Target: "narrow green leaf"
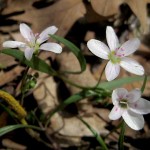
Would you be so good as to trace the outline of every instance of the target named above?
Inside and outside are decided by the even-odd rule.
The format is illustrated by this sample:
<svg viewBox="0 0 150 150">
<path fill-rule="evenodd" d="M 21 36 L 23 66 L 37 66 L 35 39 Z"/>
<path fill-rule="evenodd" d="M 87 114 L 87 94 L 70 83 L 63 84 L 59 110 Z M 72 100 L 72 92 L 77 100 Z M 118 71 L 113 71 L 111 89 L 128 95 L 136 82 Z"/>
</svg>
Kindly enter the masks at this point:
<svg viewBox="0 0 150 150">
<path fill-rule="evenodd" d="M 80 49 L 71 42 L 66 39 L 63 38 L 55 35 L 50 35 L 51 37 L 57 41 L 62 43 L 67 47 L 68 47 L 71 52 L 76 56 L 80 64 L 81 70 L 81 71 L 73 72 L 67 71 L 63 71 L 66 73 L 70 73 L 75 74 L 83 72 L 86 68 L 86 61 L 83 55 L 82 54 Z M 67 57 L 66 60 L 67 62 Z"/>
<path fill-rule="evenodd" d="M 103 150 L 108 150 L 108 149 L 104 141 L 100 135 L 92 128 L 89 124 L 80 117 L 78 117 L 82 122 L 92 133 L 95 137 L 96 139 L 102 147 Z"/>
<path fill-rule="evenodd" d="M 0 128 L 0 136 L 2 136 L 14 130 L 21 128 L 32 128 L 38 130 L 43 130 L 35 126 L 30 125 L 26 125 L 18 124 L 16 125 L 10 125 Z"/>
<path fill-rule="evenodd" d="M 5 111 L 13 118 L 17 118 L 18 117 L 17 114 L 14 113 L 10 108 L 5 106 L 4 104 L 0 102 L 0 107 L 4 109 L 4 111 Z"/>
<path fill-rule="evenodd" d="M 135 82 L 143 81 L 144 79 L 143 75 L 142 77 L 140 76 L 136 76 L 134 77 L 127 77 L 116 80 L 112 80 L 114 81 L 100 83 L 98 86 L 100 88 L 111 90 L 115 88 L 118 88 L 126 84 L 129 84 Z M 150 77 L 148 77 L 148 81 L 150 78 Z"/>
<path fill-rule="evenodd" d="M 54 70 L 46 63 L 41 59 L 33 55 L 32 59 L 29 61 L 26 59 L 25 60 L 24 54 L 23 52 L 16 49 L 5 49 L 1 51 L 2 53 L 12 56 L 17 59 L 22 63 L 25 64 L 30 67 L 36 70 L 46 73 L 50 75 L 54 75 L 55 74 L 55 70 Z"/>
<path fill-rule="evenodd" d="M 83 99 L 87 97 L 91 97 L 92 96 L 97 95 L 97 93 L 93 92 L 90 90 L 84 90 L 71 96 L 64 101 L 57 107 L 55 107 L 57 108 L 53 110 L 48 117 L 46 124 L 47 127 L 50 121 L 50 118 L 57 112 L 64 109 L 64 108 L 70 104 L 74 103 Z"/>
</svg>

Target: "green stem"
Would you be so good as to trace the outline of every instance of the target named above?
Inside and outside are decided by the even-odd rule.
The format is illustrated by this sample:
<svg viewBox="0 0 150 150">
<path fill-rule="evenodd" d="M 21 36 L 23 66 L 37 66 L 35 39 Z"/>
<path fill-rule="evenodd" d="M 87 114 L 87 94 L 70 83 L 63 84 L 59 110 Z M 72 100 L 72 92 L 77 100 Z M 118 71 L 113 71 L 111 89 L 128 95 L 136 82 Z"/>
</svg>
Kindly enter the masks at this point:
<svg viewBox="0 0 150 150">
<path fill-rule="evenodd" d="M 27 72 L 28 74 L 29 67 L 27 66 L 24 72 L 21 84 L 21 104 L 23 104 L 24 96 L 25 98 L 25 93 L 24 86 L 26 82 Z"/>
<path fill-rule="evenodd" d="M 95 137 L 96 139 L 102 147 L 103 149 L 104 150 L 108 150 L 108 149 L 104 141 L 100 135 L 92 128 L 89 124 L 80 117 L 77 118 L 82 121 L 82 122 L 92 133 Z"/>
<path fill-rule="evenodd" d="M 63 104 L 61 104 L 53 110 L 47 118 L 47 120 L 45 126 L 46 128 L 50 122 L 50 118 L 57 112 L 64 109 L 66 106 L 72 103 L 74 103 L 83 99 L 84 98 L 85 98 L 97 95 L 98 94 L 89 90 L 90 91 L 86 93 L 85 91 L 82 91 L 78 93 L 73 95 L 74 96 L 71 96 L 64 101 L 61 103 Z"/>
<path fill-rule="evenodd" d="M 103 69 L 100 76 L 98 81 L 95 87 L 96 87 L 100 84 L 102 77 L 102 76 L 105 70 L 106 66 L 106 64 L 103 68 Z"/>
<path fill-rule="evenodd" d="M 0 102 L 0 107 L 1 107 L 13 118 L 17 118 L 18 119 L 17 113 L 16 115 L 13 111 L 10 111 L 12 110 L 8 108 L 10 107 L 7 107 Z"/>
<path fill-rule="evenodd" d="M 85 90 L 92 90 L 96 88 L 97 88 L 97 87 L 99 83 L 98 83 L 94 86 L 90 87 L 86 86 L 86 87 L 75 83 L 69 80 L 65 77 L 58 75 L 60 74 L 57 74 L 53 75 L 59 78 L 69 84 L 78 88 Z M 99 88 L 97 89 L 101 89 L 103 88 Z"/>
<path fill-rule="evenodd" d="M 61 76 L 58 74 L 56 75 L 54 76 L 56 76 L 64 81 L 69 84 L 76 87 L 82 89 L 86 89 L 84 90 L 89 89 L 93 89 L 95 87 L 87 87 L 80 85 L 77 84 L 69 80 L 65 77 Z"/>
<path fill-rule="evenodd" d="M 105 137 L 105 139 L 109 137 L 108 136 L 112 134 L 114 132 L 118 133 L 119 134 L 117 131 L 117 129 L 119 129 L 122 125 L 122 121 L 118 126 L 111 130 Z"/>
<path fill-rule="evenodd" d="M 124 119 L 122 122 L 120 136 L 119 137 L 118 146 L 118 150 L 124 150 L 124 144 L 123 146 L 124 141 L 124 137 L 126 124 L 125 125 Z"/>
<path fill-rule="evenodd" d="M 146 86 L 147 79 L 147 75 L 145 75 L 142 87 L 141 88 L 141 92 L 143 93 Z"/>
</svg>

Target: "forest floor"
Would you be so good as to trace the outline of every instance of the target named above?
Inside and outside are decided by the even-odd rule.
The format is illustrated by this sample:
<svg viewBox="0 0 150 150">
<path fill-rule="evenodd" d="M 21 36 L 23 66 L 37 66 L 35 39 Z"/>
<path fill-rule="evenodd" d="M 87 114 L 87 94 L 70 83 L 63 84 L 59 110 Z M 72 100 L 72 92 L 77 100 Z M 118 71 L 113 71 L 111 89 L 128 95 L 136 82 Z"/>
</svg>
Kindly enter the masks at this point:
<svg viewBox="0 0 150 150">
<path fill-rule="evenodd" d="M 90 52 L 87 47 L 87 41 L 93 38 L 101 41 L 106 42 L 106 26 L 112 26 L 115 30 L 121 44 L 131 38 L 137 37 L 141 40 L 141 44 L 139 48 L 131 57 L 138 61 L 144 67 L 146 75 L 150 77 L 150 35 L 148 31 L 149 27 L 149 16 L 145 14 L 150 11 L 149 6 L 150 1 L 144 0 L 140 3 L 131 0 L 127 3 L 122 3 L 121 0 L 106 3 L 106 0 L 91 0 L 91 2 L 87 0 L 32 0 L 28 1 L 24 0 L 0 0 L 0 43 L 9 40 L 23 41 L 19 29 L 19 23 L 25 23 L 29 25 L 35 33 L 39 33 L 47 27 L 54 25 L 59 28 L 56 34 L 72 42 L 80 49 L 86 60 L 86 70 L 80 74 L 67 74 L 64 76 L 72 82 L 85 87 L 96 85 L 105 66 L 106 62 L 97 57 Z M 110 95 L 105 97 L 95 97 L 85 98 L 80 101 L 70 104 L 62 110 L 55 113 L 50 120 L 50 124 L 45 132 L 39 131 L 40 136 L 44 142 L 41 142 L 29 135 L 24 128 L 14 130 L 0 137 L 0 150 L 18 150 L 30 150 L 37 149 L 46 150 L 50 149 L 59 150 L 98 150 L 102 149 L 95 137 L 83 122 L 79 119 L 79 115 L 85 121 L 98 133 L 103 137 L 110 150 L 118 150 L 118 141 L 120 133 L 120 129 L 115 129 L 119 124 L 120 121 L 111 121 L 108 117 L 109 113 L 113 106 Z M 81 91 L 81 89 L 67 83 L 61 79 L 30 69 L 29 74 L 34 74 L 38 72 L 39 75 L 36 87 L 27 93 L 23 102 L 23 106 L 28 113 L 27 118 L 28 124 L 42 127 L 42 117 L 47 115 L 55 109 L 58 105 L 69 97 Z M 0 84 L 1 90 L 5 90 L 19 100 L 21 96 L 20 91 L 21 80 L 26 68 L 24 64 L 12 57 L 1 53 L 0 56 Z M 52 66 L 56 70 L 61 71 L 65 70 L 72 71 L 76 71 L 80 70 L 80 66 L 78 60 L 68 48 L 63 45 L 63 50 L 60 55 L 49 52 L 43 51 L 38 56 Z M 139 131 L 135 131 L 128 127 L 126 127 L 124 143 L 125 150 L 148 150 L 150 139 L 150 114 L 144 115 L 145 123 L 144 128 Z M 0 128 L 10 125 L 19 123 L 18 121 L 10 116 L 2 106 L 0 108 Z M 129 91 L 135 88 L 141 88 L 143 80 L 136 80 L 133 82 L 128 82 L 119 86 L 129 89 Z M 150 82 L 148 78 L 142 97 L 150 101 Z M 117 79 L 129 77 L 137 77 L 122 69 Z M 106 82 L 105 74 L 103 74 L 100 82 Z M 5 106 L 9 106 L 0 99 Z M 4 49 L 1 44 L 0 49 Z M 113 84 L 111 91 L 115 86 Z"/>
</svg>

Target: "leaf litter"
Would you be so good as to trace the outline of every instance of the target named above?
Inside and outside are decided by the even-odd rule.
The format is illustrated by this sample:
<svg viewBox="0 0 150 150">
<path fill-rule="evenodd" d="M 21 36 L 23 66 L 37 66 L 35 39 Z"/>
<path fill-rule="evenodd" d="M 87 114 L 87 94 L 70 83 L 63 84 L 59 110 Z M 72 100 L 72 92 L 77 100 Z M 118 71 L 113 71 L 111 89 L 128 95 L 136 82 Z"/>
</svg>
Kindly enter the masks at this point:
<svg viewBox="0 0 150 150">
<path fill-rule="evenodd" d="M 124 41 L 135 36 L 140 35 L 142 43 L 137 53 L 132 56 L 142 64 L 146 71 L 147 75 L 150 75 L 149 68 L 149 58 L 148 56 L 150 52 L 149 46 L 147 40 L 149 36 L 149 22 L 148 24 L 149 17 L 147 13 L 148 11 L 147 7 L 150 2 L 147 0 L 142 1 L 130 0 L 116 0 L 111 2 L 105 1 L 91 0 L 91 4 L 88 0 L 79 0 L 75 1 L 67 0 L 54 0 L 51 2 L 47 3 L 43 0 L 39 1 L 35 0 L 29 1 L 9 0 L 11 1 L 4 1 L 4 6 L 1 10 L 1 16 L 3 20 L 2 26 L 0 28 L 0 36 L 1 34 L 0 42 L 10 39 L 17 40 L 21 38 L 18 27 L 19 23 L 24 22 L 29 24 L 35 32 L 39 32 L 49 25 L 56 25 L 59 29 L 57 33 L 59 35 L 73 41 L 82 51 L 87 61 L 87 66 L 85 71 L 81 74 L 76 75 L 68 74 L 64 76 L 71 81 L 83 86 L 92 86 L 96 85 L 103 68 L 105 65 L 105 61 L 98 60 L 87 50 L 86 43 L 90 38 L 98 38 L 105 41 L 105 30 L 103 30 L 107 25 L 111 25 L 115 27 L 120 39 Z M 51 123 L 47 130 L 47 134 L 53 138 L 55 143 L 61 148 L 71 148 L 73 146 L 79 148 L 83 146 L 83 149 L 98 148 L 98 144 L 94 141 L 94 137 L 88 129 L 76 116 L 81 115 L 85 121 L 91 125 L 98 133 L 105 137 L 109 133 L 109 129 L 118 125 L 118 122 L 112 122 L 108 119 L 109 107 L 103 107 L 100 101 L 96 102 L 91 99 L 87 98 L 83 100 L 71 105 L 64 109 L 64 111 L 58 112 L 51 118 Z M 36 88 L 30 93 L 26 100 L 28 99 L 28 103 L 35 103 L 33 109 L 39 109 L 46 115 L 53 111 L 64 99 L 71 95 L 81 91 L 81 89 L 67 84 L 56 78 L 50 77 L 44 74 L 39 73 L 39 79 Z M 18 96 L 19 94 L 16 87 L 20 83 L 20 79 L 25 68 L 19 62 L 8 56 L 0 54 L 0 65 L 1 63 L 0 84 L 2 89 L 7 89 L 9 93 L 10 85 Z M 79 64 L 73 54 L 65 47 L 63 53 L 59 55 L 44 52 L 40 53 L 40 57 L 53 65 L 57 69 L 60 71 L 64 70 L 68 70 L 72 71 L 79 70 Z M 148 114 L 145 118 L 147 123 L 142 132 L 135 132 L 127 127 L 126 137 L 128 137 L 128 141 L 125 146 L 129 149 L 142 149 L 143 147 L 137 144 L 139 139 L 143 137 L 143 143 L 149 139 L 149 127 Z M 119 130 L 115 130 L 117 131 L 107 136 L 109 137 L 106 142 L 112 146 L 112 149 L 116 149 L 117 141 L 119 134 Z M 124 86 L 129 90 L 136 87 L 141 87 L 142 82 L 135 82 Z M 149 99 L 150 93 L 149 91 L 150 87 L 149 81 L 148 81 L 143 95 Z M 133 76 L 122 70 L 119 78 L 129 76 Z M 29 149 L 30 145 L 21 141 L 20 142 L 16 137 L 16 142 L 26 144 Z M 129 15 L 127 11 L 120 11 L 122 7 L 129 11 Z M 102 83 L 106 80 L 104 74 L 102 77 Z M 91 139 L 95 143 L 94 147 L 91 143 Z M 9 148 L 8 146 L 2 143 L 2 146 Z M 31 69 L 32 74 L 36 72 Z M 6 116 L 2 113 L 0 117 Z M 111 98 L 108 98 L 108 105 Z M 124 20 L 122 20 L 121 16 L 124 16 Z M 13 136 L 10 135 L 10 141 Z M 15 134 L 19 136 L 19 132 Z M 8 119 L 8 116 L 3 120 Z M 35 147 L 34 142 L 32 147 Z M 134 18 L 132 21 L 129 19 Z M 27 109 L 29 104 L 26 105 Z"/>
</svg>

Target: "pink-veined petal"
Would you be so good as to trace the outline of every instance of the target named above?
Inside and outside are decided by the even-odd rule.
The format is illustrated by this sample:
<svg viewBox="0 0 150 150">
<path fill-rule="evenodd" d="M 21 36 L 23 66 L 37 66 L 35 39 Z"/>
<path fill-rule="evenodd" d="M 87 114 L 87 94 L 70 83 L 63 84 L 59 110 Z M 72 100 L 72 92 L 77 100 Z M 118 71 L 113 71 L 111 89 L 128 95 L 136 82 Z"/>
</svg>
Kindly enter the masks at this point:
<svg viewBox="0 0 150 150">
<path fill-rule="evenodd" d="M 35 37 L 30 27 L 24 23 L 21 23 L 20 26 L 20 31 L 23 37 L 29 42 L 34 42 L 35 41 Z"/>
<path fill-rule="evenodd" d="M 140 98 L 139 100 L 134 103 L 130 104 L 129 105 L 130 110 L 134 111 L 135 113 L 142 114 L 146 114 L 150 113 L 150 101 L 146 100 L 147 99 Z"/>
<path fill-rule="evenodd" d="M 27 47 L 24 52 L 25 57 L 27 60 L 31 60 L 32 56 L 34 52 L 34 49 L 32 48 Z"/>
<path fill-rule="evenodd" d="M 112 101 L 114 105 L 119 103 L 119 101 L 125 98 L 128 93 L 128 91 L 124 88 L 118 88 L 114 90 L 113 89 L 112 96 Z"/>
<path fill-rule="evenodd" d="M 56 53 L 61 53 L 62 52 L 62 48 L 59 44 L 55 43 L 45 43 L 41 45 L 40 48 L 42 50 L 50 51 Z"/>
<path fill-rule="evenodd" d="M 143 128 L 144 126 L 144 119 L 142 115 L 138 114 L 135 113 L 129 110 L 125 112 L 122 114 L 122 116 L 127 125 L 131 128 L 135 130 L 139 130 Z"/>
<path fill-rule="evenodd" d="M 128 97 L 126 97 L 129 103 L 133 103 L 136 102 L 140 97 L 141 99 L 141 90 L 139 89 L 135 89 L 131 91 L 130 91 L 127 96 Z"/>
<path fill-rule="evenodd" d="M 117 36 L 114 30 L 111 26 L 107 26 L 106 31 L 106 36 L 107 42 L 111 51 L 112 51 L 116 50 L 119 46 L 119 41 Z"/>
<path fill-rule="evenodd" d="M 143 75 L 144 73 L 144 68 L 136 61 L 132 59 L 125 57 L 123 58 L 121 58 L 120 66 L 129 72 L 137 75 Z"/>
<path fill-rule="evenodd" d="M 139 48 L 140 44 L 140 40 L 137 38 L 133 39 L 127 41 L 118 49 L 116 54 L 121 57 L 127 56 L 133 53 Z"/>
<path fill-rule="evenodd" d="M 37 42 L 41 44 L 42 43 L 48 40 L 49 38 L 49 34 L 53 35 L 54 34 L 57 32 L 58 28 L 54 26 L 51 26 L 47 28 L 43 31 L 41 33 L 39 36 L 39 39 L 38 37 Z"/>
<path fill-rule="evenodd" d="M 119 119 L 122 115 L 123 111 L 118 105 L 115 105 L 112 109 L 109 115 L 109 119 L 111 120 L 115 120 Z"/>
<path fill-rule="evenodd" d="M 26 46 L 26 44 L 25 43 L 17 41 L 6 41 L 3 43 L 3 47 L 10 48 L 18 48 L 16 47 L 21 48 Z"/>
<path fill-rule="evenodd" d="M 112 61 L 109 61 L 106 66 L 105 70 L 106 78 L 108 81 L 114 80 L 119 74 L 120 72 L 120 68 L 119 64 L 114 64 L 110 62 Z"/>
<path fill-rule="evenodd" d="M 105 46 L 107 45 L 102 42 L 98 40 L 92 39 L 87 42 L 87 46 L 92 53 L 99 57 L 103 59 L 108 59 L 108 54 L 109 56 L 110 51 L 108 47 L 109 46 Z"/>
</svg>

